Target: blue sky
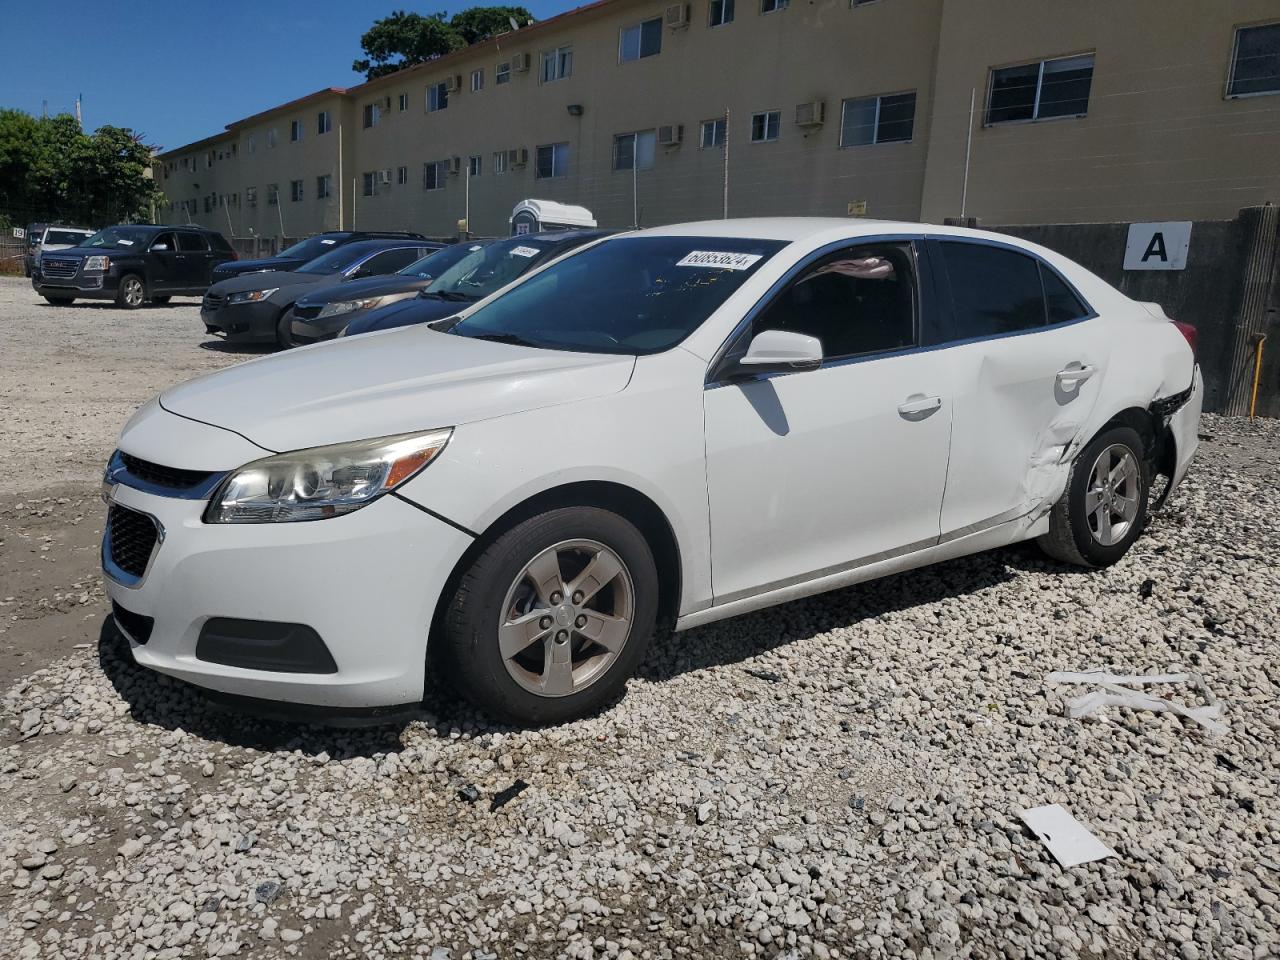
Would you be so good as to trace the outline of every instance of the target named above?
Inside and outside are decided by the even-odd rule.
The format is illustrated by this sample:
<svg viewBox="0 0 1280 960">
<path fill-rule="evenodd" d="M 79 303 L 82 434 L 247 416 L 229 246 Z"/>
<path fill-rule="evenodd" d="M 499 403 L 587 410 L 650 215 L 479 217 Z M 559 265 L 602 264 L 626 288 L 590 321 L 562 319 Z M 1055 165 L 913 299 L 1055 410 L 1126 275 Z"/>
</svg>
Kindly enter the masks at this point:
<svg viewBox="0 0 1280 960">
<path fill-rule="evenodd" d="M 46 99 L 50 113 L 72 111 L 77 94 L 83 94 L 83 116 L 87 130 L 108 123 L 143 131 L 150 143 L 170 149 L 220 131 L 226 123 L 325 87 L 354 85 L 364 79 L 350 70 L 352 60 L 362 56 L 358 38 L 375 20 L 397 9 L 452 13 L 476 4 L 418 7 L 400 0 L 374 3 L 363 0 L 225 0 L 213 4 L 179 0 L 156 4 L 137 0 L 57 0 L 49 3 L 0 0 L 0 107 L 18 108 L 38 116 Z M 523 4 L 540 20 L 580 5 L 587 0 L 528 0 Z"/>
</svg>

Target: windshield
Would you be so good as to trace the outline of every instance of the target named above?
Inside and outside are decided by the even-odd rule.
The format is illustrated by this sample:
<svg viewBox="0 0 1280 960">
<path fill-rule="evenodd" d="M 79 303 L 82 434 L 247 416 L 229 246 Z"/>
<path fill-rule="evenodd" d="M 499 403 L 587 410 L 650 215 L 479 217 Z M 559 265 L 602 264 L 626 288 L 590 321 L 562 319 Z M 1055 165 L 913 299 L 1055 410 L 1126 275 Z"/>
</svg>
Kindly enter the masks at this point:
<svg viewBox="0 0 1280 960">
<path fill-rule="evenodd" d="M 61 230 L 48 230 L 43 241 L 45 245 L 75 245 L 80 243 L 91 235 L 86 232 Z"/>
<path fill-rule="evenodd" d="M 125 226 L 115 226 L 99 231 L 80 245 L 87 247 L 109 249 L 125 249 L 145 247 L 155 231 L 144 228 Z"/>
<path fill-rule="evenodd" d="M 313 259 L 328 251 L 333 250 L 348 235 L 315 236 L 301 241 L 281 251 L 277 256 L 307 260 Z"/>
<path fill-rule="evenodd" d="M 430 298 L 451 299 L 472 301 L 482 299 L 522 274 L 554 246 L 546 241 L 524 237 L 509 238 L 472 251 L 441 273 L 419 296 Z"/>
<path fill-rule="evenodd" d="M 551 266 L 455 324 L 450 333 L 546 348 L 599 353 L 647 354 L 668 350 L 689 335 L 785 243 L 780 241 L 699 237 L 623 237 L 592 246 Z"/>
<path fill-rule="evenodd" d="M 371 252 L 361 244 L 353 244 L 329 250 L 299 268 L 297 273 L 327 275 L 341 272 L 367 256 Z"/>
<path fill-rule="evenodd" d="M 458 243 L 432 252 L 397 272 L 401 276 L 430 280 L 436 277 L 473 252 L 483 249 L 484 244 L 468 243 Z"/>
</svg>

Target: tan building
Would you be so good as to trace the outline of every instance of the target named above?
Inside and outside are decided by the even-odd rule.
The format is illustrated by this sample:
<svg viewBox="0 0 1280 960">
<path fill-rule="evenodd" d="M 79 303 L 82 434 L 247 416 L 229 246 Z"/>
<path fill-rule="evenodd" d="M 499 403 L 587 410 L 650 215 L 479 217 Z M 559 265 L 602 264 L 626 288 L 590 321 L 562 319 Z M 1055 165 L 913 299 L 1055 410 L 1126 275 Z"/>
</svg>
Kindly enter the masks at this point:
<svg viewBox="0 0 1280 960">
<path fill-rule="evenodd" d="M 1280 10 L 1274 0 L 1076 0 L 695 0 L 688 4 L 605 0 L 355 88 L 323 90 L 229 125 L 224 133 L 159 155 L 157 177 L 170 201 L 169 220 L 191 220 L 239 238 L 292 238 L 332 228 L 410 229 L 451 236 L 465 217 L 476 235 L 505 235 L 512 206 L 526 196 L 586 205 L 606 227 L 732 215 L 826 214 L 933 220 L 967 214 L 989 224 L 1224 217 L 1280 194 L 1280 102 L 1265 95 L 1280 92 Z"/>
</svg>

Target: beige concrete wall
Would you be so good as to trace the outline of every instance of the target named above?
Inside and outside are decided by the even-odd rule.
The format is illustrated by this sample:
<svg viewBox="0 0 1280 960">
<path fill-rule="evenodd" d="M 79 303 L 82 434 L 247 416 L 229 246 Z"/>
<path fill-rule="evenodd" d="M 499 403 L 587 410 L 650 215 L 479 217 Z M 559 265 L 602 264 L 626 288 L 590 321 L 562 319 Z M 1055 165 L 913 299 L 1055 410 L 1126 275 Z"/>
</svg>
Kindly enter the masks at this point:
<svg viewBox="0 0 1280 960">
<path fill-rule="evenodd" d="M 967 213 L 991 224 L 1226 218 L 1244 206 L 1280 197 L 1280 98 L 1266 96 L 1229 100 L 1224 98 L 1236 25 L 1280 18 L 1280 5 L 1273 0 L 1075 0 L 968 0 L 944 6 L 931 147 L 921 215 L 926 221 L 959 215 L 970 92 L 976 88 L 978 105 L 971 157 Z M 990 67 L 1095 50 L 1093 82 L 1087 117 L 985 127 L 981 126 Z"/>
</svg>

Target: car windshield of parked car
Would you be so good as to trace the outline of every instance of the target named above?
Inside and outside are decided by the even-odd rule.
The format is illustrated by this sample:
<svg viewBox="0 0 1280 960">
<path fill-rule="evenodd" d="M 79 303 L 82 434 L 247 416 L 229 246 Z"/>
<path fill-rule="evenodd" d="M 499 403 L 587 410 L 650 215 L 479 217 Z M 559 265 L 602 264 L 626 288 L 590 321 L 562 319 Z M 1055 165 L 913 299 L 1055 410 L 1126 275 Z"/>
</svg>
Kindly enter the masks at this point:
<svg viewBox="0 0 1280 960">
<path fill-rule="evenodd" d="M 154 231 L 143 228 L 124 226 L 117 226 L 104 229 L 95 234 L 82 244 L 82 246 L 94 248 L 127 250 L 132 249 L 145 249 Z"/>
<path fill-rule="evenodd" d="M 298 268 L 297 273 L 310 274 L 329 275 L 341 272 L 369 255 L 371 251 L 365 248 L 360 243 L 332 249 Z"/>
<path fill-rule="evenodd" d="M 45 245 L 77 245 L 86 239 L 90 235 L 76 231 L 48 230 L 43 241 Z"/>
<path fill-rule="evenodd" d="M 412 278 L 430 280 L 437 277 L 469 255 L 484 248 L 485 244 L 465 243 L 458 243 L 432 252 L 397 272 L 399 275 Z"/>
<path fill-rule="evenodd" d="M 559 261 L 455 324 L 448 332 L 461 335 L 551 349 L 602 353 L 647 354 L 668 350 L 683 340 L 783 246 L 785 242 L 739 238 L 681 237 L 624 237 L 603 242 Z"/>
<path fill-rule="evenodd" d="M 301 241 L 281 251 L 277 256 L 284 258 L 311 260 L 326 252 L 334 250 L 346 236 L 331 236 L 315 236 Z"/>
<path fill-rule="evenodd" d="M 421 293 L 421 297 L 471 301 L 482 299 L 521 275 L 554 245 L 543 240 L 526 237 L 509 238 L 475 250 L 444 271 Z"/>
</svg>

